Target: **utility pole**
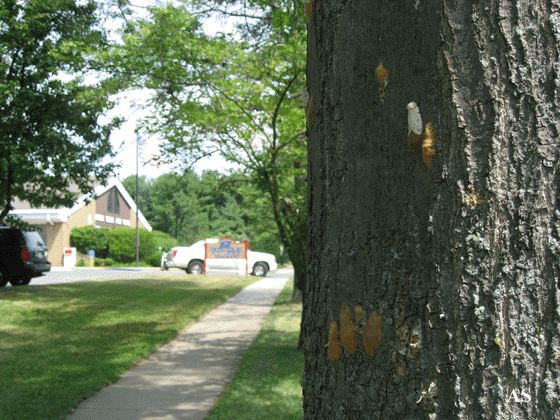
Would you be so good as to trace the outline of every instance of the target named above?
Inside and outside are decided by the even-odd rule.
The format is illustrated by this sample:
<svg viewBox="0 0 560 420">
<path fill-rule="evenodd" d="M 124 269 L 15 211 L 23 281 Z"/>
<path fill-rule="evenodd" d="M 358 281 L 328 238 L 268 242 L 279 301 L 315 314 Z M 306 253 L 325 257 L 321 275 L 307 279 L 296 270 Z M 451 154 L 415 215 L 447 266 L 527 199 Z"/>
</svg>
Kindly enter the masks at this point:
<svg viewBox="0 0 560 420">
<path fill-rule="evenodd" d="M 136 205 L 136 267 L 139 268 L 139 211 L 140 213 L 139 204 L 139 147 L 140 137 L 138 132 L 137 134 L 136 160 L 136 195 L 135 199 Z"/>
</svg>

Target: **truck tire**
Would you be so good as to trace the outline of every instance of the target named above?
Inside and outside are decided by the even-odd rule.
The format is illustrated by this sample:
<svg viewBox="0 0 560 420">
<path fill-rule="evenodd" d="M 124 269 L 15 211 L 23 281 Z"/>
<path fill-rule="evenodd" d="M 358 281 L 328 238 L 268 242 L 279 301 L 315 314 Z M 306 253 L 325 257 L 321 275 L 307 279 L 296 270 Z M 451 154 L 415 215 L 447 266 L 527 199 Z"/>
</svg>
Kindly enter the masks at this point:
<svg viewBox="0 0 560 420">
<path fill-rule="evenodd" d="M 266 263 L 260 262 L 258 262 L 254 264 L 252 273 L 253 275 L 258 276 L 265 277 L 268 271 L 268 267 Z"/>
<path fill-rule="evenodd" d="M 195 260 L 190 262 L 187 269 L 187 273 L 191 274 L 195 274 L 195 275 L 204 273 L 204 269 L 203 262 L 202 262 L 198 260 Z"/>
</svg>

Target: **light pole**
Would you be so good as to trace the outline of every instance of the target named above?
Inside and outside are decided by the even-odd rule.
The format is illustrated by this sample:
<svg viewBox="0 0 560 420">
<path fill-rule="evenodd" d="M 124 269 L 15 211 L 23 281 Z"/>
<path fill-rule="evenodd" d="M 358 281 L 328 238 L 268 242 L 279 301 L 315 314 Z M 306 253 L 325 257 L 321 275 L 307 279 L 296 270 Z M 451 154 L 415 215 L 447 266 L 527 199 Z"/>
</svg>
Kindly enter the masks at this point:
<svg viewBox="0 0 560 420">
<path fill-rule="evenodd" d="M 140 213 L 139 204 L 139 150 L 140 136 L 137 132 L 136 163 L 136 195 L 135 200 L 137 209 L 136 212 L 136 267 L 139 268 L 139 243 L 140 245 L 139 236 L 139 211 Z"/>
</svg>

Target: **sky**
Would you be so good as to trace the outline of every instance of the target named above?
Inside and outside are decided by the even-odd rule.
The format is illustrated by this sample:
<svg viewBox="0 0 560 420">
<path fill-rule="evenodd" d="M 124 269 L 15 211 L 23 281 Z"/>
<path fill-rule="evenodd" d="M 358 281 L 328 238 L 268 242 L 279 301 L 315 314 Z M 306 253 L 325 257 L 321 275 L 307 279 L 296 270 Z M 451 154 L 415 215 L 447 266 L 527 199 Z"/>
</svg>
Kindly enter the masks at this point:
<svg viewBox="0 0 560 420">
<path fill-rule="evenodd" d="M 124 117 L 125 121 L 119 130 L 115 130 L 111 136 L 111 142 L 118 155 L 110 161 L 122 165 L 116 171 L 116 176 L 122 181 L 128 176 L 136 174 L 136 135 L 134 131 L 139 120 L 148 113 L 133 109 L 131 105 L 132 101 L 142 102 L 150 96 L 147 92 L 130 92 L 118 95 L 112 99 L 119 99 L 119 104 L 107 117 L 111 118 L 117 115 Z M 200 160 L 194 167 L 195 171 L 200 174 L 203 170 L 210 169 L 217 170 L 224 172 L 234 166 L 220 156 L 214 156 Z M 146 176 L 153 179 L 165 173 L 173 171 L 172 165 L 162 165 L 158 168 L 152 164 L 148 164 L 140 158 L 138 168 L 139 176 Z M 204 22 L 205 33 L 214 34 L 219 31 L 227 32 L 233 30 L 234 21 L 223 22 L 213 19 Z M 141 147 L 142 153 L 147 156 L 158 154 L 158 147 L 162 140 L 155 136 L 145 139 L 146 143 Z"/>
<path fill-rule="evenodd" d="M 133 109 L 130 105 L 130 100 L 145 100 L 149 94 L 138 92 L 124 96 L 120 105 L 115 110 L 115 114 L 119 114 L 126 119 L 120 129 L 114 131 L 111 135 L 111 140 L 113 147 L 118 153 L 116 157 L 110 161 L 122 165 L 116 171 L 116 175 L 121 181 L 130 175 L 136 175 L 136 138 L 135 129 L 140 118 L 147 113 Z M 149 178 L 156 178 L 165 173 L 173 171 L 173 165 L 161 165 L 158 167 L 142 159 L 142 156 L 158 155 L 158 149 L 162 141 L 159 137 L 154 136 L 149 138 L 144 138 L 145 143 L 140 148 L 141 152 L 139 157 L 138 172 L 140 176 L 146 176 Z M 200 174 L 204 169 L 213 169 L 223 172 L 233 166 L 220 156 L 211 156 L 213 157 L 203 159 L 196 163 L 194 167 L 195 171 Z"/>
</svg>

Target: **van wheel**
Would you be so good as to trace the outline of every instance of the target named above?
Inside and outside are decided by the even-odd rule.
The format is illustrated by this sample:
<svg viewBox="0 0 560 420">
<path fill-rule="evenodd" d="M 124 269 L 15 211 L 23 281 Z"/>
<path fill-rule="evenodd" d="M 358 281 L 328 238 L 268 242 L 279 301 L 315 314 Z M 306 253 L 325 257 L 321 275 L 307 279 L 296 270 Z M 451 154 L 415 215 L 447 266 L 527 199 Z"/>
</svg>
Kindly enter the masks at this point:
<svg viewBox="0 0 560 420">
<path fill-rule="evenodd" d="M 203 269 L 203 265 L 204 264 L 199 261 L 194 261 L 190 262 L 187 269 L 187 273 L 196 275 L 203 274 L 204 268 Z"/>
<path fill-rule="evenodd" d="M 5 274 L 1 271 L 0 272 L 0 287 L 5 287 L 8 281 L 8 280 Z"/>
<path fill-rule="evenodd" d="M 27 285 L 30 283 L 31 279 L 31 277 L 17 277 L 9 280 L 12 286 L 22 286 Z"/>
<path fill-rule="evenodd" d="M 253 271 L 252 274 L 256 276 L 260 276 L 265 277 L 268 271 L 268 268 L 266 264 L 261 262 L 257 262 L 253 267 Z"/>
</svg>

